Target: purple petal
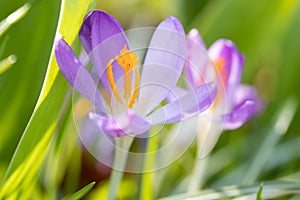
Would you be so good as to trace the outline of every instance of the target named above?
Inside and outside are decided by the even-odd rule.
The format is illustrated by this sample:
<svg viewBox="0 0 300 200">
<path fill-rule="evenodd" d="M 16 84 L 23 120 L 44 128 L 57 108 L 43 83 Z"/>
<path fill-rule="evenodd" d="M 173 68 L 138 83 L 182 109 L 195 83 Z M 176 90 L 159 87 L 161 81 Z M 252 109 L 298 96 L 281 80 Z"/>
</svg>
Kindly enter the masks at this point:
<svg viewBox="0 0 300 200">
<path fill-rule="evenodd" d="M 61 38 L 56 40 L 55 49 L 55 54 L 57 62 L 61 72 L 70 84 L 80 93 L 96 105 L 101 111 L 105 110 L 102 102 L 100 94 L 91 76 L 88 71 L 84 68 L 76 56 L 69 45 Z"/>
<path fill-rule="evenodd" d="M 257 93 L 254 87 L 249 86 L 245 85 L 239 85 L 241 86 L 237 87 L 233 97 L 233 111 L 223 116 L 224 120 L 224 129 L 230 130 L 238 128 L 242 125 L 248 120 L 257 114 L 263 109 L 263 105 L 257 94 Z"/>
<path fill-rule="evenodd" d="M 144 133 L 151 128 L 151 125 L 146 121 L 129 110 L 127 114 L 120 116 L 113 116 L 115 117 L 94 113 L 90 113 L 90 117 L 92 121 L 93 121 L 97 124 L 101 131 L 105 133 L 115 137 L 119 137 L 124 136 L 129 134 L 136 135 L 142 134 Z"/>
<path fill-rule="evenodd" d="M 87 14 L 83 22 L 81 29 L 79 33 L 80 38 L 83 45 L 88 54 L 96 47 L 101 43 L 106 40 L 113 36 L 118 35 L 121 37 L 117 37 L 118 41 L 113 41 L 116 43 L 112 44 L 112 48 L 118 49 L 114 52 L 116 53 L 120 53 L 119 52 L 123 47 L 123 46 L 128 44 L 124 31 L 119 23 L 112 16 L 105 12 L 98 10 L 94 10 Z M 115 54 L 110 58 L 112 58 L 117 54 Z M 118 46 L 114 48 L 114 45 Z M 120 42 L 119 44 L 117 43 Z"/>
<path fill-rule="evenodd" d="M 182 26 L 178 19 L 174 17 L 169 17 L 158 25 L 151 39 L 144 63 L 141 78 L 141 85 L 139 99 L 141 103 L 138 109 L 141 115 L 146 115 L 158 105 L 161 101 L 165 99 L 169 92 L 176 84 L 181 74 L 184 63 L 184 58 L 186 46 L 186 39 L 184 31 Z"/>
<path fill-rule="evenodd" d="M 191 88 L 195 88 L 207 82 L 213 80 L 206 80 L 209 78 L 208 73 L 214 73 L 214 69 L 211 63 L 211 61 L 206 50 L 206 48 L 202 40 L 200 35 L 196 29 L 192 29 L 189 33 L 187 37 L 187 44 L 186 59 L 185 76 L 187 83 Z"/>
<path fill-rule="evenodd" d="M 180 87 L 174 87 L 170 92 L 166 99 L 169 103 L 170 102 L 174 101 L 183 96 L 187 94 L 188 92 L 187 90 Z"/>
<path fill-rule="evenodd" d="M 219 68 L 220 77 L 222 78 L 225 89 L 230 94 L 232 93 L 234 89 L 240 82 L 244 63 L 244 58 L 240 52 L 238 50 L 235 45 L 232 41 L 222 39 L 217 41 L 209 48 L 208 53 L 210 57 L 215 64 L 217 68 Z"/>
<path fill-rule="evenodd" d="M 79 34 L 83 45 L 90 57 L 92 62 L 96 68 L 101 81 L 105 88 L 110 91 L 109 81 L 108 80 L 106 70 L 107 65 L 110 60 L 113 59 L 120 54 L 120 52 L 124 47 L 126 45 L 128 49 L 130 48 L 124 31 L 118 22 L 110 15 L 100 10 L 96 10 L 89 13 L 85 18 Z M 120 79 L 123 74 L 123 69 L 114 60 L 113 67 L 113 72 L 114 78 L 116 82 Z"/>
<path fill-rule="evenodd" d="M 137 135 L 145 133 L 146 131 L 150 129 L 152 125 L 149 122 L 142 118 L 137 115 L 130 110 L 129 112 L 130 124 L 127 128 L 127 133 Z"/>
<path fill-rule="evenodd" d="M 199 115 L 198 118 L 198 122 L 197 126 L 198 132 L 198 141 L 200 142 L 199 147 L 199 158 L 204 158 L 212 149 L 216 143 L 219 137 L 223 130 L 222 126 L 223 122 L 221 118 L 219 117 L 216 118 L 215 113 L 210 111 Z"/>
<path fill-rule="evenodd" d="M 114 119 L 107 115 L 103 115 L 95 113 L 90 113 L 89 116 L 92 121 L 96 124 L 101 131 L 105 133 L 114 137 L 118 137 L 126 135 L 126 134 L 118 125 L 115 121 Z"/>
<path fill-rule="evenodd" d="M 188 34 L 188 40 L 189 40 L 201 46 L 202 46 L 202 48 L 206 49 L 206 47 L 205 43 L 204 43 L 202 38 L 197 29 L 192 29 Z"/>
<path fill-rule="evenodd" d="M 244 103 L 246 101 L 250 100 L 254 101 L 256 106 L 255 109 L 255 113 L 256 113 L 260 112 L 263 108 L 264 106 L 258 94 L 256 89 L 252 86 L 243 84 L 237 87 L 234 93 L 232 101 L 232 107 L 234 108 L 238 107 Z"/>
<path fill-rule="evenodd" d="M 241 105 L 231 112 L 225 115 L 223 115 L 224 120 L 223 129 L 226 130 L 231 130 L 236 129 L 243 125 L 252 115 L 254 113 L 255 107 L 255 102 L 250 100 L 245 102 Z"/>
<path fill-rule="evenodd" d="M 114 140 L 112 136 L 105 134 L 101 131 L 100 132 L 98 127 L 89 117 L 85 117 L 82 122 L 80 128 L 79 134 L 80 140 L 81 142 L 88 151 L 96 158 L 100 161 L 109 166 L 112 166 L 107 164 L 112 163 L 113 159 L 114 146 Z"/>
<path fill-rule="evenodd" d="M 148 121 L 151 121 L 152 124 L 161 124 L 165 123 L 165 124 L 177 122 L 188 118 L 200 113 L 209 107 L 215 99 L 217 90 L 216 84 L 212 83 L 208 83 L 197 88 L 193 91 L 190 92 L 186 95 L 158 109 L 148 116 Z"/>
</svg>

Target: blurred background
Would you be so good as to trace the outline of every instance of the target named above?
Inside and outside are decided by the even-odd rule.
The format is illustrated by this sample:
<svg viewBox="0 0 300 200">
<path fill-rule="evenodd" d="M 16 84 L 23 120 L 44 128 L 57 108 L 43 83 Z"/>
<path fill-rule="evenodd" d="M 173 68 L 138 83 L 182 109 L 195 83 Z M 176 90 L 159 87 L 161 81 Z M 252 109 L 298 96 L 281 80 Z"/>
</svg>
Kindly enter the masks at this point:
<svg viewBox="0 0 300 200">
<path fill-rule="evenodd" d="M 230 185 L 248 185 L 272 180 L 299 181 L 300 177 L 300 114 L 297 108 L 300 96 L 298 78 L 300 74 L 300 1 L 296 0 L 179 0 L 133 0 L 129 1 L 119 0 L 99 0 L 94 3 L 95 8 L 103 10 L 111 14 L 118 20 L 125 30 L 137 27 L 155 26 L 162 20 L 171 15 L 175 16 L 180 19 L 187 33 L 192 28 L 197 28 L 208 46 L 221 37 L 232 40 L 245 56 L 246 60 L 242 82 L 255 85 L 266 104 L 266 109 L 260 116 L 246 124 L 238 130 L 224 132 L 207 160 L 207 169 L 203 176 L 203 188 L 212 188 Z M 0 61 L 13 54 L 17 60 L 12 66 L 0 75 L 0 181 L 3 178 L 19 141 L 33 111 L 43 84 L 55 33 L 61 2 L 57 0 L 46 0 L 34 1 L 16 0 L 10 1 L 0 0 L 0 20 L 4 19 L 11 13 L 28 2 L 32 4 L 25 16 L 0 35 Z M 42 165 L 39 170 L 34 188 L 35 197 L 52 198 L 58 198 L 75 191 L 92 181 L 97 181 L 96 185 L 86 198 L 99 198 L 106 189 L 109 169 L 99 163 L 83 149 L 78 141 L 76 131 L 70 115 L 68 122 L 64 125 L 63 134 L 57 134 L 53 136 Z M 163 197 L 185 192 L 185 186 L 192 168 L 195 157 L 195 146 L 193 145 L 182 157 L 170 166 L 160 171 L 164 175 L 159 180 L 155 192 L 156 197 Z M 138 195 L 138 187 L 141 175 L 137 174 L 126 174 L 120 193 L 120 198 L 127 199 L 136 199 Z M 296 199 L 300 196 L 287 196 Z"/>
</svg>

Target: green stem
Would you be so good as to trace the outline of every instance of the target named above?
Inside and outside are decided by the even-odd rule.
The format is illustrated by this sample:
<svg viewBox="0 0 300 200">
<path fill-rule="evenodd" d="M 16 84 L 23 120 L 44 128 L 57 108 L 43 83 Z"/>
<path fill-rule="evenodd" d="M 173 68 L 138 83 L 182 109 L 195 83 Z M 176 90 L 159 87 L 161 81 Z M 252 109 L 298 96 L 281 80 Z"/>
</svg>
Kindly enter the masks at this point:
<svg viewBox="0 0 300 200">
<path fill-rule="evenodd" d="M 155 161 L 156 155 L 155 151 L 157 150 L 158 142 L 158 135 L 156 134 L 157 128 L 158 127 L 153 127 L 150 132 L 150 136 L 147 141 L 147 146 L 144 163 L 144 171 L 142 177 L 140 199 L 146 200 L 150 200 L 154 199 L 153 196 L 154 192 L 153 190 L 153 186 L 154 172 L 150 172 L 154 169 L 155 165 Z"/>
<path fill-rule="evenodd" d="M 202 187 L 204 180 L 204 174 L 206 170 L 209 157 L 206 157 L 202 159 L 197 156 L 194 162 L 192 174 L 191 173 L 190 178 L 187 190 L 188 193 L 193 193 L 197 191 Z M 198 138 L 197 143 L 197 152 L 200 152 L 201 146 L 201 142 Z"/>
<path fill-rule="evenodd" d="M 123 176 L 123 172 L 125 168 L 129 150 L 133 141 L 134 137 L 130 136 L 126 136 L 119 138 L 115 138 L 115 142 L 116 142 L 114 159 L 113 164 L 112 173 L 110 177 L 110 183 L 107 198 L 109 200 L 115 200 L 117 196 L 118 190 Z"/>
<path fill-rule="evenodd" d="M 189 193 L 193 193 L 197 191 L 201 188 L 203 184 L 204 174 L 206 170 L 208 161 L 208 157 L 201 159 L 200 158 L 196 158 L 195 163 L 194 161 L 193 171 L 190 177 L 190 179 L 187 191 Z"/>
</svg>

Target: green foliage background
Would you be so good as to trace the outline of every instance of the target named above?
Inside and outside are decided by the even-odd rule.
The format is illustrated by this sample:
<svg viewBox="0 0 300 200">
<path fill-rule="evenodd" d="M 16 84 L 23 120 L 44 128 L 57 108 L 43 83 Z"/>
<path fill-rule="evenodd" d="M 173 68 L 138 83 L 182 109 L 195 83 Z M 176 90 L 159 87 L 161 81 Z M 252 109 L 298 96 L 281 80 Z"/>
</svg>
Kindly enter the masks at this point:
<svg viewBox="0 0 300 200">
<path fill-rule="evenodd" d="M 75 192 L 81 187 L 95 180 L 99 180 L 99 177 L 83 177 L 85 168 L 81 169 L 85 162 L 96 163 L 82 159 L 82 153 L 71 116 L 70 87 L 58 71 L 51 50 L 58 24 L 60 9 L 64 8 L 59 29 L 68 42 L 72 43 L 77 35 L 82 18 L 90 8 L 97 8 L 109 12 L 119 20 L 125 30 L 134 27 L 155 26 L 167 16 L 174 15 L 181 20 L 187 33 L 193 27 L 198 28 L 208 46 L 221 37 L 233 40 L 246 58 L 243 82 L 255 85 L 263 99 L 267 102 L 266 110 L 262 115 L 237 130 L 223 133 L 209 159 L 207 174 L 203 177 L 205 189 L 229 185 L 254 184 L 264 181 L 273 180 L 283 180 L 299 183 L 300 174 L 299 145 L 300 114 L 296 109 L 299 101 L 299 92 L 298 75 L 300 75 L 300 2 L 296 0 L 198 0 L 164 0 L 160 1 L 146 0 L 125 1 L 119 0 L 104 1 L 58 0 L 47 0 L 33 1 L 16 0 L 10 1 L 0 0 L 0 20 L 4 19 L 11 13 L 26 3 L 30 3 L 31 7 L 27 14 L 0 36 L 0 47 L 3 46 L 3 51 L 0 55 L 0 60 L 12 54 L 17 55 L 17 61 L 13 66 L 0 76 L 0 178 L 3 182 L 0 192 L 0 197 L 31 197 L 37 199 L 57 199 Z M 165 178 L 160 188 L 155 188 L 155 196 L 162 197 L 185 192 L 184 186 L 196 155 L 192 147 L 181 159 L 163 171 Z M 285 104 L 289 112 L 296 112 L 290 127 L 279 134 L 276 118 L 278 111 Z M 126 185 L 137 187 L 139 175 L 132 175 L 125 178 L 120 196 L 124 198 L 137 198 L 138 192 L 132 189 L 128 190 Z M 106 179 L 102 180 L 87 198 L 95 198 L 104 194 L 106 189 Z M 254 177 L 249 179 L 245 178 L 250 174 Z"/>
</svg>

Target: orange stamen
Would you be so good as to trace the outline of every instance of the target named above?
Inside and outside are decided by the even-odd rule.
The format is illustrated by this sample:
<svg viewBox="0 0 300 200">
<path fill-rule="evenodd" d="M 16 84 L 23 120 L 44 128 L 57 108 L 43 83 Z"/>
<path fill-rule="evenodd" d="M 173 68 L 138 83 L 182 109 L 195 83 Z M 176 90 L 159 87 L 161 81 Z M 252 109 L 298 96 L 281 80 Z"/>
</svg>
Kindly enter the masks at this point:
<svg viewBox="0 0 300 200">
<path fill-rule="evenodd" d="M 122 100 L 118 90 L 115 83 L 112 69 L 112 64 L 114 60 L 112 59 L 108 62 L 107 67 L 107 74 L 108 78 L 112 91 L 112 92 L 116 98 L 121 104 L 122 102 Z"/>
<path fill-rule="evenodd" d="M 131 108 L 135 102 L 138 95 L 138 89 L 140 82 L 140 78 L 138 70 L 136 66 L 139 59 L 135 54 L 128 50 L 126 44 L 120 52 L 121 53 L 114 58 L 122 68 L 124 72 L 124 97 L 128 108 Z M 114 59 L 112 59 L 108 62 L 107 67 L 107 73 L 110 84 L 111 87 L 114 95 L 121 104 L 122 100 L 118 90 L 117 90 L 113 75 L 112 68 L 112 63 Z M 132 93 L 132 74 L 131 74 L 133 69 L 134 69 L 135 77 L 135 82 L 133 94 Z"/>
</svg>

